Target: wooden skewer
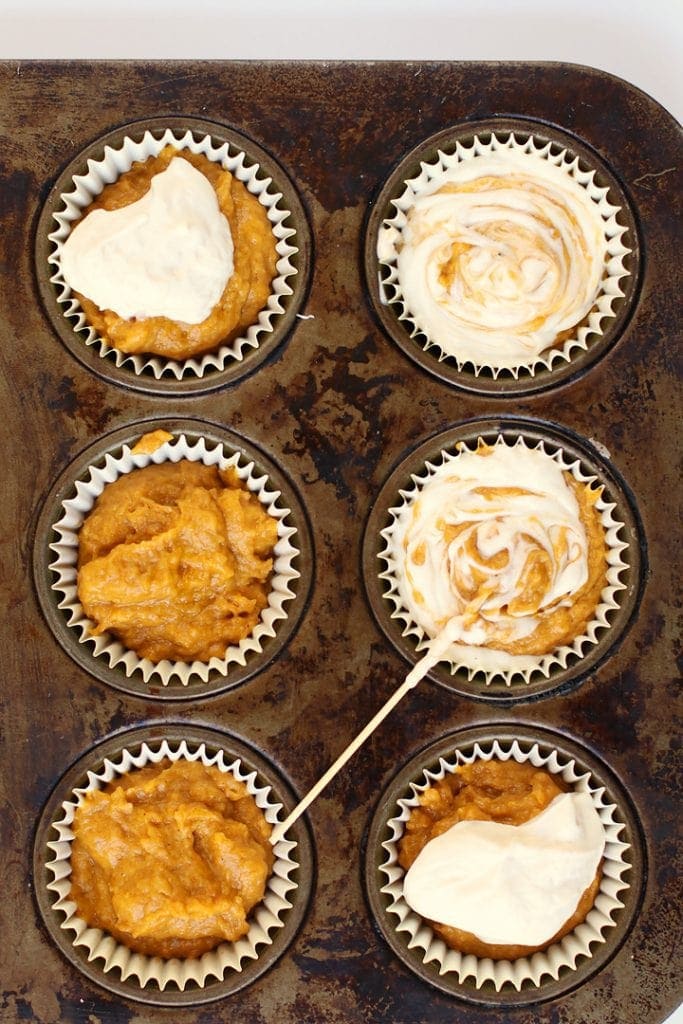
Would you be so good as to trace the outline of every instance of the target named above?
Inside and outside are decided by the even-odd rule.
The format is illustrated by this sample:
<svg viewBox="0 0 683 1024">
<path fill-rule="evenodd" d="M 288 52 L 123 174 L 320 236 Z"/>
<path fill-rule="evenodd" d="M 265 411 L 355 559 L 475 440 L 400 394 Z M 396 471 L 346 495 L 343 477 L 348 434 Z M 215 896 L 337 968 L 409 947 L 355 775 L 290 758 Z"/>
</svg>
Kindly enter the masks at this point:
<svg viewBox="0 0 683 1024">
<path fill-rule="evenodd" d="M 439 662 L 453 641 L 454 635 L 458 633 L 462 624 L 462 616 L 457 616 L 450 620 L 439 634 L 430 641 L 428 649 L 409 673 L 404 681 L 362 730 L 339 756 L 318 781 L 291 812 L 284 822 L 277 824 L 271 834 L 270 840 L 273 845 L 285 836 L 288 830 L 292 826 L 378 726 L 401 700 L 406 693 L 420 682 L 433 666 Z"/>
</svg>

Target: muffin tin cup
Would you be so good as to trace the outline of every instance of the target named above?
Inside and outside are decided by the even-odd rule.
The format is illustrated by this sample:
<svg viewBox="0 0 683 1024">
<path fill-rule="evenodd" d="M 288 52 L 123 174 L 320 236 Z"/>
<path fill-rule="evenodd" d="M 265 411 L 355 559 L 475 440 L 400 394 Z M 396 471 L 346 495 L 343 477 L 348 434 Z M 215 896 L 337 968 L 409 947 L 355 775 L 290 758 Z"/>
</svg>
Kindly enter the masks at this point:
<svg viewBox="0 0 683 1024">
<path fill-rule="evenodd" d="M 638 515 L 618 474 L 589 443 L 552 424 L 511 417 L 470 421 L 429 439 L 407 456 L 386 480 L 375 502 L 366 527 L 363 549 L 363 572 L 368 599 L 380 626 L 399 652 L 413 664 L 425 653 L 430 637 L 414 619 L 400 592 L 397 575 L 400 570 L 400 519 L 436 467 L 454 458 L 461 445 L 474 452 L 480 439 L 489 444 L 523 444 L 530 449 L 539 448 L 578 481 L 604 488 L 595 506 L 604 529 L 607 548 L 606 582 L 593 618 L 583 633 L 571 643 L 534 659 L 530 666 L 502 671 L 468 664 L 467 654 L 451 654 L 428 672 L 428 677 L 457 693 L 486 700 L 508 701 L 540 696 L 578 681 L 594 670 L 622 636 L 637 609 L 641 594 L 644 539 Z"/>
<path fill-rule="evenodd" d="M 46 313 L 61 340 L 80 362 L 106 380 L 143 392 L 178 396 L 209 391 L 235 381 L 253 371 L 275 351 L 293 325 L 307 293 L 311 245 L 310 232 L 302 204 L 285 171 L 258 145 L 240 134 L 215 123 L 195 118 L 156 118 L 126 125 L 90 143 L 62 172 L 50 192 L 38 220 L 35 253 L 38 288 Z M 234 341 L 181 361 L 148 354 L 130 354 L 114 348 L 88 324 L 79 302 L 74 298 L 61 273 L 61 246 L 85 209 L 101 191 L 136 162 L 156 155 L 168 144 L 203 155 L 230 171 L 265 208 L 276 243 L 276 274 L 267 303 L 255 323 Z"/>
<path fill-rule="evenodd" d="M 367 284 L 374 310 L 391 339 L 418 365 L 445 382 L 473 392 L 502 397 L 532 393 L 566 382 L 587 369 L 616 342 L 628 321 L 637 298 L 640 273 L 640 246 L 635 217 L 623 186 L 598 155 L 578 139 L 550 125 L 521 118 L 498 118 L 464 123 L 443 130 L 413 148 L 391 174 L 373 205 L 367 223 L 364 253 Z M 604 225 L 607 259 L 600 288 L 591 312 L 573 329 L 568 339 L 511 368 L 498 368 L 449 355 L 421 329 L 405 305 L 396 266 L 396 246 L 413 201 L 460 163 L 509 149 L 556 165 L 585 190 L 598 210 Z"/>
<path fill-rule="evenodd" d="M 369 827 L 365 857 L 364 874 L 369 905 L 381 934 L 401 961 L 428 984 L 468 1002 L 493 1006 L 527 1005 L 564 995 L 606 965 L 626 938 L 640 905 L 646 871 L 644 846 L 639 820 L 624 789 L 610 770 L 575 741 L 546 729 L 507 723 L 468 728 L 443 737 L 413 756 L 392 781 L 381 796 Z M 428 923 L 410 909 L 403 896 L 404 871 L 398 863 L 398 845 L 413 807 L 418 806 L 418 796 L 432 783 L 453 771 L 455 765 L 493 757 L 530 763 L 560 777 L 572 788 L 589 793 L 605 828 L 607 841 L 603 859 L 601 885 L 593 907 L 582 924 L 545 951 L 514 961 L 495 961 L 451 951 Z"/>
<path fill-rule="evenodd" d="M 119 996 L 150 1004 L 168 1006 L 196 1005 L 219 999 L 239 991 L 269 969 L 291 943 L 305 915 L 313 884 L 313 846 L 307 826 L 302 820 L 274 848 L 275 859 L 263 901 L 251 911 L 249 932 L 240 940 L 222 944 L 199 958 L 167 959 L 134 953 L 100 929 L 88 926 L 69 897 L 73 814 L 85 794 L 136 768 L 168 758 L 172 761 L 184 759 L 218 767 L 243 782 L 270 824 L 276 824 L 296 804 L 296 797 L 286 782 L 266 759 L 236 737 L 213 729 L 175 722 L 132 729 L 107 739 L 82 756 L 60 779 L 39 819 L 34 846 L 34 879 L 37 904 L 50 936 L 67 959 L 87 977 Z"/>
<path fill-rule="evenodd" d="M 154 420 L 137 422 L 119 430 L 90 446 L 61 474 L 48 495 L 38 521 L 34 545 L 34 578 L 39 601 L 48 623 L 61 647 L 83 668 L 102 681 L 133 695 L 169 700 L 211 696 L 238 685 L 265 667 L 286 646 L 304 609 L 312 578 L 312 547 L 306 515 L 291 482 L 259 449 L 226 430 L 191 420 Z M 253 631 L 238 644 L 228 646 L 223 658 L 213 657 L 209 662 L 150 661 L 129 650 L 112 634 L 91 635 L 92 622 L 86 616 L 77 594 L 78 530 L 105 486 L 126 473 L 148 465 L 185 459 L 223 468 L 234 467 L 240 479 L 277 522 L 278 537 L 275 547 L 268 603 Z M 133 455 L 131 449 L 144 434 L 161 428 L 174 436 L 151 453 Z"/>
</svg>

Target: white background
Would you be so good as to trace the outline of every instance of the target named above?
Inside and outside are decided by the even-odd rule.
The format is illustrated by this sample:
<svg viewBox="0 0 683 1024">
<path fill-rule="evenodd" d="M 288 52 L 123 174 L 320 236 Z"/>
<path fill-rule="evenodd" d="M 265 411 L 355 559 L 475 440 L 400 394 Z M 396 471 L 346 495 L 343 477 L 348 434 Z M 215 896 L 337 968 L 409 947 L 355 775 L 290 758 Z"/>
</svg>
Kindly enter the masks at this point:
<svg viewBox="0 0 683 1024">
<path fill-rule="evenodd" d="M 96 4 L 75 0 L 0 0 L 0 59 L 330 59 L 553 60 L 590 65 L 620 76 L 648 92 L 679 120 L 683 120 L 683 0 L 364 0 L 346 0 L 340 3 L 307 0 L 127 0 Z M 670 1018 L 670 1023 L 683 1024 L 683 1007 Z"/>
<path fill-rule="evenodd" d="M 348 59 L 519 59 L 556 60 L 586 64 L 614 73 L 645 89 L 681 121 L 683 117 L 683 0 L 364 0 L 290 0 L 121 0 L 99 4 L 82 0 L 0 0 L 0 58 L 288 59 L 293 58 Z"/>
</svg>

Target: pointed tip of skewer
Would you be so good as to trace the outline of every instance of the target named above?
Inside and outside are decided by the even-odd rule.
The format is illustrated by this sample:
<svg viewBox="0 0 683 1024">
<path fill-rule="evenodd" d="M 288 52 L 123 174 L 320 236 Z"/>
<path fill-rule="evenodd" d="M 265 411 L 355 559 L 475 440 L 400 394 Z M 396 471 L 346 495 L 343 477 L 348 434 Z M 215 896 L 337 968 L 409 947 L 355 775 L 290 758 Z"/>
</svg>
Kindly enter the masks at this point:
<svg viewBox="0 0 683 1024">
<path fill-rule="evenodd" d="M 272 846 L 274 847 L 282 840 L 289 842 L 293 845 L 296 845 L 296 842 L 291 835 L 287 836 L 292 826 L 298 818 L 303 809 L 296 808 L 284 821 L 277 822 L 272 829 L 269 839 Z"/>
<path fill-rule="evenodd" d="M 286 833 L 285 823 L 278 823 L 273 829 L 269 838 L 272 846 L 276 846 L 279 841 L 283 839 Z"/>
</svg>

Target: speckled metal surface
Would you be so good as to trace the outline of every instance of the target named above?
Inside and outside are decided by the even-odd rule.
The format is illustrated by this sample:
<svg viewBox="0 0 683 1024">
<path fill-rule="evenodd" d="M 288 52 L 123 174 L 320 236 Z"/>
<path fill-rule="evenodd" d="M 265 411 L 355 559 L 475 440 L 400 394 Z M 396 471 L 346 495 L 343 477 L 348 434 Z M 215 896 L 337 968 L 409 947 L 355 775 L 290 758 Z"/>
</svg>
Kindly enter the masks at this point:
<svg viewBox="0 0 683 1024">
<path fill-rule="evenodd" d="M 429 436 L 469 418 L 509 413 L 555 422 L 603 445 L 636 498 L 648 544 L 649 574 L 638 615 L 617 651 L 574 691 L 495 710 L 425 681 L 404 701 L 310 810 L 317 876 L 309 912 L 290 948 L 272 969 L 233 997 L 203 1008 L 173 1010 L 174 1024 L 215 1022 L 462 1022 L 528 1024 L 541 1019 L 567 1024 L 659 1024 L 678 1002 L 676 753 L 674 713 L 676 581 L 672 526 L 676 521 L 678 479 L 675 458 L 680 243 L 676 231 L 681 143 L 678 127 L 662 108 L 632 86 L 590 69 L 549 64 L 432 64 L 68 63 L 0 64 L 0 358 L 2 362 L 3 530 L 2 840 L 5 891 L 2 912 L 0 1021 L 124 1024 L 169 1021 L 169 1012 L 121 1000 L 89 981 L 60 955 L 41 924 L 32 893 L 31 852 L 37 817 L 59 775 L 91 745 L 127 726 L 181 719 L 226 729 L 264 752 L 302 794 L 401 682 L 407 666 L 375 625 L 361 582 L 361 535 L 375 495 L 401 455 Z M 629 792 L 643 824 L 649 869 L 640 916 L 616 957 L 578 989 L 535 1010 L 474 1008 L 421 982 L 398 960 L 377 932 L 363 894 L 361 849 L 377 796 L 405 760 L 446 731 L 493 721 L 545 725 L 579 741 L 608 765 Z M 64 466 L 93 440 L 134 420 L 164 415 L 221 422 L 265 450 L 296 484 L 312 522 L 315 565 L 312 595 L 298 630 L 275 661 L 241 686 L 214 698 L 163 705 L 117 692 L 75 665 L 55 641 L 40 613 L 30 576 L 33 531 L 43 498 Z M 522 399 L 477 398 L 420 371 L 386 336 L 371 310 L 362 268 L 363 234 L 369 207 L 394 165 L 422 139 L 458 121 L 501 114 L 543 119 L 575 134 L 598 152 L 630 194 L 644 248 L 640 295 L 622 336 L 590 371 L 551 391 Z M 34 230 L 42 204 L 60 171 L 89 141 L 132 119 L 181 114 L 209 118 L 250 136 L 282 164 L 298 188 L 312 226 L 312 285 L 303 313 L 284 343 L 249 377 L 205 396 L 149 396 L 101 380 L 68 354 L 41 310 L 33 266 Z"/>
</svg>

